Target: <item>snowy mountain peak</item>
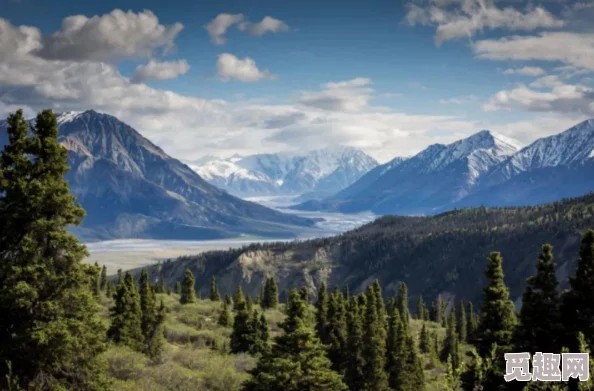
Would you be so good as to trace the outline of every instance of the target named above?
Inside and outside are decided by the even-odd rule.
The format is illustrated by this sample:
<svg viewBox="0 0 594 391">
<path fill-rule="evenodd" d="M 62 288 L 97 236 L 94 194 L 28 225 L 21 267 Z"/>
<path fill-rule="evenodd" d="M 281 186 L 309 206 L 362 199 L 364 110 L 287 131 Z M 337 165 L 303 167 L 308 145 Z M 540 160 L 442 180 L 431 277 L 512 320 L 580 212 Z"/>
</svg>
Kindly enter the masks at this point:
<svg viewBox="0 0 594 391">
<path fill-rule="evenodd" d="M 64 112 L 57 115 L 57 121 L 58 125 L 60 125 L 64 123 L 73 121 L 75 119 L 80 115 L 82 114 L 82 112 L 72 111 L 67 111 L 69 112 Z"/>
</svg>

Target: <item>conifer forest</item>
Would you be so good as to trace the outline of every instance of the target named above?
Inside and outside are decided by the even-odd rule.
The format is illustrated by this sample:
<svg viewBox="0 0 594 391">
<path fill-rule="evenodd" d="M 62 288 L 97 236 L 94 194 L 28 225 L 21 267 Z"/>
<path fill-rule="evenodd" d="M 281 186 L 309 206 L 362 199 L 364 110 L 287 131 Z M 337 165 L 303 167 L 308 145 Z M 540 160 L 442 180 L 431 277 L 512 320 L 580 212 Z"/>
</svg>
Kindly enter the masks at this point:
<svg viewBox="0 0 594 391">
<path fill-rule="evenodd" d="M 150 268 L 108 274 L 104 265 L 83 263 L 88 251 L 67 228 L 81 223 L 85 213 L 72 194 L 64 175 L 68 170 L 66 149 L 58 143 L 57 119 L 51 110 L 40 111 L 32 127 L 20 110 L 8 117 L 9 142 L 0 155 L 0 390 L 21 391 L 177 390 L 254 391 L 399 391 L 594 390 L 592 381 L 529 382 L 505 381 L 505 352 L 589 353 L 594 344 L 594 230 L 594 195 L 534 207 L 454 210 L 431 218 L 388 216 L 338 237 L 304 242 L 255 245 L 250 249 L 294 250 L 313 245 L 343 250 L 342 264 L 358 272 L 342 284 L 325 278 L 313 286 L 282 280 L 273 273 L 251 285 L 240 280 L 232 287 L 228 278 L 220 285 L 226 259 L 236 259 L 246 248 L 175 260 Z M 468 291 L 459 283 L 452 298 L 437 294 L 445 279 L 438 263 L 453 264 L 456 260 L 439 258 L 444 254 L 464 256 L 480 274 L 459 273 L 457 281 L 468 281 Z M 555 246 L 567 231 L 578 238 L 571 252 L 566 280 L 559 280 Z M 510 275 L 503 253 L 492 247 L 493 242 L 529 255 L 531 265 Z M 508 281 L 521 296 L 521 306 L 514 305 Z M 414 263 L 427 274 L 424 281 Z"/>
</svg>

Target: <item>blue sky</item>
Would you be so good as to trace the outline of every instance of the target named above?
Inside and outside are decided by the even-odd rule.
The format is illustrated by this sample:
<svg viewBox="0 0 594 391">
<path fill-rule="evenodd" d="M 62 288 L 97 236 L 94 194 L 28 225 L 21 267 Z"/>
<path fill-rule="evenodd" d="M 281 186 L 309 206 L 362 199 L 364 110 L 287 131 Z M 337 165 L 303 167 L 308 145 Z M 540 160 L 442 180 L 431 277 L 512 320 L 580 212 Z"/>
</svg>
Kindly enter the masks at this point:
<svg viewBox="0 0 594 391">
<path fill-rule="evenodd" d="M 94 109 L 112 114 L 131 124 L 174 156 L 190 162 L 205 154 L 229 155 L 311 148 L 340 144 L 358 146 L 382 162 L 399 155 L 410 155 L 435 142 L 450 142 L 488 127 L 526 144 L 542 136 L 559 132 L 585 118 L 594 117 L 594 27 L 587 21 L 594 17 L 594 1 L 551 0 L 538 2 L 481 0 L 345 1 L 225 1 L 208 3 L 184 1 L 109 1 L 95 2 L 23 0 L 0 0 L 0 116 L 21 106 L 31 114 L 43 107 L 53 107 L 56 111 Z"/>
</svg>

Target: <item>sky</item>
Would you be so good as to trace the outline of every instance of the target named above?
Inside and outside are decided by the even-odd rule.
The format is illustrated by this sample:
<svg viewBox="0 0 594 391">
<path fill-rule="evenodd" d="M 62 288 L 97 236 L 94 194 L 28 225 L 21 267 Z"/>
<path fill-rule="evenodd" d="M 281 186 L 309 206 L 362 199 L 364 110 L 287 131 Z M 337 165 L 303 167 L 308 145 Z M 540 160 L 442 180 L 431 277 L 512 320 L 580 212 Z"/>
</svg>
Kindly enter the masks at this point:
<svg viewBox="0 0 594 391">
<path fill-rule="evenodd" d="M 301 151 L 342 144 L 360 148 L 381 162 L 414 154 L 434 143 L 449 143 L 486 128 L 505 135 L 525 145 L 541 137 L 558 133 L 594 115 L 594 5 L 594 0 L 499 1 L 493 0 L 340 0 L 252 0 L 188 1 L 126 0 L 97 2 L 30 0 L 0 0 L 0 117 L 22 107 L 29 117 L 45 107 L 60 112 L 92 109 L 114 115 L 129 124 L 174 157 L 191 163 L 203 156 Z"/>
</svg>

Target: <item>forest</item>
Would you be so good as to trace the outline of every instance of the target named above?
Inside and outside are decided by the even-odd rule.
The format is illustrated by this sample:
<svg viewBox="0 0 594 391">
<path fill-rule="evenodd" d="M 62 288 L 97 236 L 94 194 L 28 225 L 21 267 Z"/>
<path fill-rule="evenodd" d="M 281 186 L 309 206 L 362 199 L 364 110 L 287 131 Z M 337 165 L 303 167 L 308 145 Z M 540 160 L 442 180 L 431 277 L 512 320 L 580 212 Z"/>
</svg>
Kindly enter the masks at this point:
<svg viewBox="0 0 594 391">
<path fill-rule="evenodd" d="M 190 267 L 177 280 L 156 277 L 146 269 L 138 273 L 120 272 L 111 279 L 104 267 L 82 263 L 88 251 L 66 227 L 80 223 L 85 213 L 70 193 L 64 174 L 67 170 L 67 150 L 58 143 L 55 115 L 49 109 L 40 113 L 32 130 L 19 110 L 8 118 L 9 143 L 0 156 L 0 390 L 285 390 L 290 391 L 337 390 L 394 391 L 439 390 L 593 390 L 592 381 L 546 382 L 505 382 L 505 352 L 589 352 L 594 340 L 594 230 L 579 232 L 574 272 L 567 278 L 567 288 L 561 293 L 553 251 L 554 233 L 531 254 L 533 274 L 522 284 L 522 307 L 516 312 L 506 281 L 502 254 L 496 250 L 477 254 L 484 277 L 478 301 L 445 302 L 439 293 L 429 304 L 418 294 L 411 309 L 410 284 L 400 280 L 393 294 L 386 292 L 380 279 L 374 279 L 362 289 L 351 292 L 348 284 L 320 283 L 313 292 L 307 287 L 296 285 L 283 294 L 274 276 L 266 277 L 255 295 L 245 293 L 240 282 L 230 295 L 220 291 L 215 273 L 209 276 L 208 290 L 203 294 Z M 389 217 L 338 238 L 319 240 L 346 246 L 350 237 L 381 235 L 381 223 L 387 228 L 383 238 L 397 237 L 403 229 L 410 241 L 437 235 L 445 246 L 447 238 L 464 237 L 463 232 L 497 236 L 534 232 L 565 232 L 590 219 L 589 196 L 548 206 L 520 209 L 454 211 L 434 219 Z M 479 213 L 489 216 L 481 226 L 473 216 Z M 468 220 L 468 224 L 455 225 L 454 219 Z M 218 255 L 232 257 L 233 252 L 222 252 Z M 374 268 L 374 262 L 360 267 Z M 297 243 L 278 246 L 303 246 Z"/>
</svg>

